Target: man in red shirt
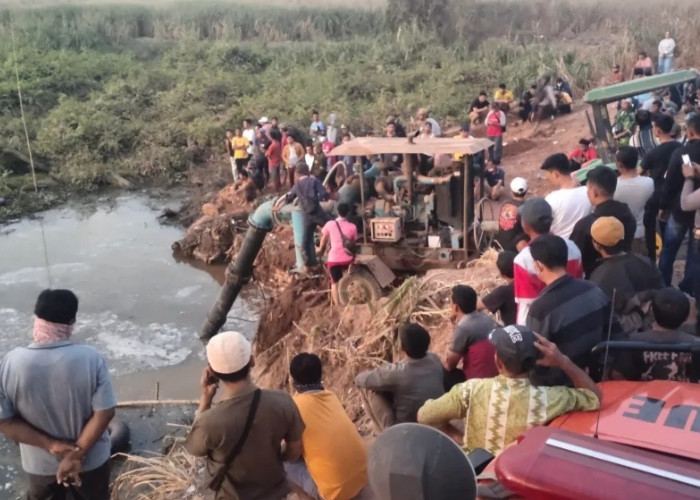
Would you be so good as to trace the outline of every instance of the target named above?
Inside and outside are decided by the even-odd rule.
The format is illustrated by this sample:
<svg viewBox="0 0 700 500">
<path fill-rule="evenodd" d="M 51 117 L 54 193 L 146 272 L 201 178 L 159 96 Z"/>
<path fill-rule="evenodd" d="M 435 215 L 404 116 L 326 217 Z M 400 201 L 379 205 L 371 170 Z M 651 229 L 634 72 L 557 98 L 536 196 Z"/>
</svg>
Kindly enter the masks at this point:
<svg viewBox="0 0 700 500">
<path fill-rule="evenodd" d="M 269 176 L 271 182 L 272 180 L 273 188 L 277 193 L 281 189 L 280 170 L 282 155 L 282 150 L 280 142 L 280 137 L 278 132 L 272 130 L 270 133 L 270 144 L 265 153 L 268 160 Z"/>
<path fill-rule="evenodd" d="M 582 165 L 588 162 L 598 158 L 595 148 L 591 147 L 591 141 L 587 139 L 581 139 L 579 142 L 579 147 L 570 152 L 568 156 L 569 160 L 574 161 L 580 165 Z"/>
<path fill-rule="evenodd" d="M 459 285 L 452 288 L 451 296 L 452 302 L 452 316 L 455 321 L 455 328 L 450 346 L 442 363 L 448 373 L 446 377 L 448 389 L 454 384 L 473 378 L 489 378 L 498 375 L 494 360 L 495 349 L 488 339 L 488 334 L 499 325 L 486 313 L 477 310 L 478 297 L 476 292 L 471 286 Z M 457 365 L 462 361 L 462 369 L 457 371 Z"/>
<path fill-rule="evenodd" d="M 489 155 L 492 162 L 496 165 L 500 165 L 503 154 L 503 137 L 506 127 L 506 114 L 502 111 L 501 111 L 499 103 L 495 102 L 491 104 L 491 110 L 488 114 L 485 121 L 487 138 L 495 144 L 489 148 Z"/>
<path fill-rule="evenodd" d="M 515 301 L 517 305 L 517 312 L 516 325 L 526 325 L 530 307 L 546 285 L 539 277 L 529 246 L 519 252 L 514 262 L 514 287 Z M 550 233 L 553 219 L 551 207 L 544 198 L 531 198 L 522 205 L 519 210 L 523 232 L 529 236 L 531 243 L 540 237 Z M 568 252 L 568 258 L 566 266 L 567 273 L 575 278 L 583 278 L 583 269 L 581 252 L 574 242 L 564 237 Z"/>
</svg>

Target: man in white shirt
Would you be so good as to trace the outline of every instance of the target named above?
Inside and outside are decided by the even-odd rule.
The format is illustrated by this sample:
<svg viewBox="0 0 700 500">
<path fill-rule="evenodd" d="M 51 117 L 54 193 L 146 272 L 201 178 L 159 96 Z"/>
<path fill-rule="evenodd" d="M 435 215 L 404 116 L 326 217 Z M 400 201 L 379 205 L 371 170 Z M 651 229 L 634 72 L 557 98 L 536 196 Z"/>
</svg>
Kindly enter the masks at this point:
<svg viewBox="0 0 700 500">
<path fill-rule="evenodd" d="M 643 255 L 647 255 L 644 233 L 644 211 L 647 203 L 654 193 L 654 180 L 650 177 L 640 176 L 637 170 L 638 160 L 638 152 L 634 147 L 626 146 L 621 146 L 616 153 L 615 162 L 620 174 L 614 196 L 615 200 L 627 204 L 637 222 L 637 227 L 632 245 L 632 250 Z"/>
<path fill-rule="evenodd" d="M 674 39 L 671 36 L 670 32 L 666 32 L 665 37 L 659 44 L 658 50 L 659 52 L 658 73 L 661 74 L 670 72 L 673 70 L 674 52 L 676 44 Z"/>
<path fill-rule="evenodd" d="M 547 195 L 545 199 L 552 208 L 554 218 L 551 228 L 551 233 L 564 238 L 569 238 L 576 223 L 581 219 L 591 213 L 592 207 L 588 198 L 585 186 L 576 186 L 571 176 L 572 170 L 571 162 L 565 154 L 560 153 L 549 156 L 541 166 L 541 170 L 546 171 L 550 182 L 559 188 Z"/>
<path fill-rule="evenodd" d="M 243 137 L 247 139 L 249 143 L 247 150 L 248 158 L 249 162 L 251 160 L 255 150 L 256 136 L 255 129 L 251 125 L 251 121 L 247 119 L 243 121 L 243 129 L 242 133 Z"/>
</svg>

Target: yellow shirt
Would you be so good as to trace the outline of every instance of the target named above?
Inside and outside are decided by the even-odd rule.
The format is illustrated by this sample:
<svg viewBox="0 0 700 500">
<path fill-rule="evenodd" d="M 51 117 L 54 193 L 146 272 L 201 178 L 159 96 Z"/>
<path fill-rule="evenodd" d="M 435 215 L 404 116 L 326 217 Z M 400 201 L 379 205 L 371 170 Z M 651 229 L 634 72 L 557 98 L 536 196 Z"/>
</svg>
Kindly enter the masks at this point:
<svg viewBox="0 0 700 500">
<path fill-rule="evenodd" d="M 251 143 L 244 137 L 234 137 L 230 140 L 234 149 L 234 159 L 246 159 L 248 156 L 247 149 Z M 242 149 L 235 149 L 240 148 Z"/>
<path fill-rule="evenodd" d="M 514 101 L 514 96 L 512 92 L 508 90 L 504 91 L 503 92 L 500 88 L 495 92 L 494 96 L 494 100 L 497 101 L 505 101 L 510 102 Z"/>
<path fill-rule="evenodd" d="M 533 386 L 528 379 L 506 377 L 500 375 L 494 378 L 484 379 L 471 379 L 464 383 L 454 386 L 451 391 L 438 399 L 427 401 L 418 413 L 418 421 L 423 424 L 432 425 L 448 422 L 453 419 L 465 419 L 465 429 L 463 449 L 468 452 L 478 448 L 484 448 L 496 456 L 518 438 L 523 432 L 531 427 L 545 424 L 563 414 L 574 411 L 589 411 L 599 409 L 600 402 L 592 391 L 584 389 L 575 389 L 561 386 L 555 387 Z"/>
<path fill-rule="evenodd" d="M 572 104 L 572 99 L 570 95 L 566 92 L 561 92 L 559 96 L 560 104 Z"/>
<path fill-rule="evenodd" d="M 323 500 L 351 500 L 367 485 L 367 454 L 365 445 L 355 426 L 346 413 L 335 393 L 325 390 L 298 394 L 293 397 L 305 424 L 305 429 L 302 436 L 303 450 L 303 458 Z"/>
</svg>

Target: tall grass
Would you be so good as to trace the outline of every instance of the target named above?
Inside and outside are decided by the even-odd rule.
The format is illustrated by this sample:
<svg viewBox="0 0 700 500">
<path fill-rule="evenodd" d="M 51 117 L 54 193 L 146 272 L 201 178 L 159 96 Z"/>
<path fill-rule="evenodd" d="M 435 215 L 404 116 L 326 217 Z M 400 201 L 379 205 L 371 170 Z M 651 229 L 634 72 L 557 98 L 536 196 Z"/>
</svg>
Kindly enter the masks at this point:
<svg viewBox="0 0 700 500">
<path fill-rule="evenodd" d="M 630 66 L 640 48 L 653 54 L 659 39 L 670 25 L 678 44 L 678 65 L 694 66 L 700 54 L 694 40 L 700 27 L 694 0 L 677 0 L 671 7 L 662 0 L 639 0 L 627 9 L 609 0 L 387 0 L 387 12 L 377 7 L 381 0 L 364 0 L 362 9 L 350 8 L 337 1 L 316 9 L 312 0 L 296 0 L 303 6 L 286 9 L 257 3 L 220 0 L 196 3 L 172 3 L 162 0 L 152 3 L 62 5 L 22 8 L 15 5 L 0 9 L 0 148 L 23 149 L 23 140 L 8 34 L 11 23 L 18 43 L 18 59 L 31 137 L 39 155 L 50 161 L 55 174 L 69 182 L 81 185 L 108 182 L 113 172 L 133 178 L 172 174 L 186 170 L 193 162 L 217 155 L 223 130 L 246 117 L 278 115 L 287 122 L 306 126 L 311 108 L 334 112 L 358 134 L 375 130 L 391 112 L 406 116 L 420 106 L 429 106 L 436 117 L 455 124 L 465 119 L 466 106 L 481 89 L 490 91 L 503 81 L 518 93 L 546 70 L 569 78 L 579 90 L 593 86 L 614 61 Z"/>
</svg>

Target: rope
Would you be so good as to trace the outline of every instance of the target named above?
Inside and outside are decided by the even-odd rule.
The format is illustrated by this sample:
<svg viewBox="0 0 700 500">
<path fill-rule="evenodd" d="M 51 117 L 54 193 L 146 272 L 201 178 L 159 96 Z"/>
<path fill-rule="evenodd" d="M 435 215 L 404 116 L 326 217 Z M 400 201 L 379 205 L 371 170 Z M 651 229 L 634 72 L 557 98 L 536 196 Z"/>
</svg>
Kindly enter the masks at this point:
<svg viewBox="0 0 700 500">
<path fill-rule="evenodd" d="M 30 165 L 35 194 L 38 196 L 39 193 L 35 167 L 30 141 L 23 102 L 19 73 L 18 61 L 14 34 L 13 21 L 10 17 L 10 31 L 13 55 L 16 83 L 22 122 L 24 130 Z M 43 249 L 44 259 L 47 274 L 48 286 L 52 289 L 52 277 L 51 273 L 47 246 L 45 232 L 42 218 L 40 218 L 40 225 Z"/>
</svg>

